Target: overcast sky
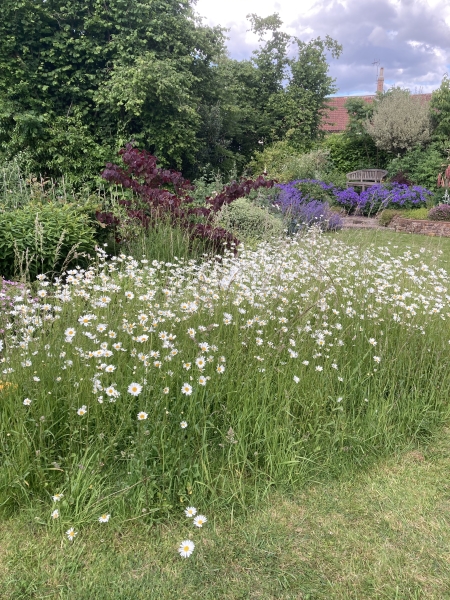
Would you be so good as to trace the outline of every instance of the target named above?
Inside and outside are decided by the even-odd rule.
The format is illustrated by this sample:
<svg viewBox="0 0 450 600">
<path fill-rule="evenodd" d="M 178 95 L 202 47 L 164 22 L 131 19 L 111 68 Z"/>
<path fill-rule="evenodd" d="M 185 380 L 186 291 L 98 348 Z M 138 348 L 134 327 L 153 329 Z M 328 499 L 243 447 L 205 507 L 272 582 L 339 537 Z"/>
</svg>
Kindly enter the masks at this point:
<svg viewBox="0 0 450 600">
<path fill-rule="evenodd" d="M 409 88 L 413 92 L 431 92 L 439 86 L 445 73 L 450 73 L 450 0 L 238 0 L 198 0 L 196 10 L 210 25 L 220 25 L 230 28 L 228 47 L 230 56 L 239 59 L 248 58 L 257 46 L 256 37 L 247 31 L 249 26 L 245 16 L 249 13 L 256 13 L 263 17 L 278 11 L 284 23 L 284 29 L 306 41 L 314 37 L 329 35 L 343 45 L 343 52 L 339 60 L 330 60 L 330 73 L 336 80 L 339 95 L 373 94 L 376 90 L 377 65 L 371 64 L 379 60 L 379 66 L 384 67 L 385 89 L 393 85 Z"/>
</svg>

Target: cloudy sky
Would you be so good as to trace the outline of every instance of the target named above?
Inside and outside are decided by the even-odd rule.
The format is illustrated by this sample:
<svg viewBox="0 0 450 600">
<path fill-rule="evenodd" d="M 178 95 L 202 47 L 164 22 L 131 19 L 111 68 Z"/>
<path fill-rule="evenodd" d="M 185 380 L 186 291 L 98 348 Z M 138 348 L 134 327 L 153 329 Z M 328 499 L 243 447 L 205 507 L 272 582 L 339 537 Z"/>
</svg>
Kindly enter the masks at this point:
<svg viewBox="0 0 450 600">
<path fill-rule="evenodd" d="M 450 0 L 221 0 L 197 0 L 196 10 L 210 25 L 221 25 L 230 28 L 228 47 L 231 57 L 239 59 L 248 58 L 257 46 L 256 37 L 246 30 L 249 26 L 245 16 L 249 13 L 256 13 L 263 17 L 278 11 L 284 23 L 284 29 L 306 41 L 314 37 L 330 35 L 344 47 L 340 59 L 330 61 L 330 73 L 335 78 L 339 91 L 337 95 L 374 94 L 376 89 L 377 65 L 372 63 L 379 61 L 379 66 L 384 67 L 385 89 L 393 85 L 409 88 L 413 92 L 429 92 L 439 87 L 444 73 L 450 73 Z"/>
</svg>

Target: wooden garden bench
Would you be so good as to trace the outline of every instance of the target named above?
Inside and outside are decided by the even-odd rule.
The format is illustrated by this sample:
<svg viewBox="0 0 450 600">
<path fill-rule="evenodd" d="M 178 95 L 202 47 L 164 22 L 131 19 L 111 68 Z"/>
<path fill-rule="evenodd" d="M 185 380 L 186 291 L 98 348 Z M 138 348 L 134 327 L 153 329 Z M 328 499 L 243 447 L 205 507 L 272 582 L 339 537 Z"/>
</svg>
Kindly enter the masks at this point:
<svg viewBox="0 0 450 600">
<path fill-rule="evenodd" d="M 347 187 L 360 187 L 363 192 L 366 188 L 378 183 L 381 183 L 383 179 L 387 174 L 387 170 L 377 169 L 363 169 L 348 173 L 346 174 L 347 182 Z"/>
</svg>

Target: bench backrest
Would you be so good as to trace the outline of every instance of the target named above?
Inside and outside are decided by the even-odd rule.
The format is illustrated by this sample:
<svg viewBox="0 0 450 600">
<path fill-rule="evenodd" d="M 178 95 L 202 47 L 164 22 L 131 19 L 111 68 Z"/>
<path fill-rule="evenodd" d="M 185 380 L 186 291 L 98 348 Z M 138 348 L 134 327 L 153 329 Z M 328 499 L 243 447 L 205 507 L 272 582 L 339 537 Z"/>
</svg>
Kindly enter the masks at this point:
<svg viewBox="0 0 450 600">
<path fill-rule="evenodd" d="M 364 169 L 351 172 L 346 174 L 347 181 L 356 182 L 372 182 L 377 183 L 381 182 L 383 178 L 387 175 L 387 171 L 380 169 Z"/>
</svg>

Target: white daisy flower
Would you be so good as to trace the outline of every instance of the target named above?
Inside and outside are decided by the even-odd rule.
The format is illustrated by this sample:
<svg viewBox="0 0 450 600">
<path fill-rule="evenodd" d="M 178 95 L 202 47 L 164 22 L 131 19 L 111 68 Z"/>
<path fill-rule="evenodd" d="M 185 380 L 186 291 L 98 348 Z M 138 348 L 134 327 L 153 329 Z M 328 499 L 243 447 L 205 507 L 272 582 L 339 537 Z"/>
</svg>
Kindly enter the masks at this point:
<svg viewBox="0 0 450 600">
<path fill-rule="evenodd" d="M 73 541 L 75 537 L 78 533 L 79 532 L 75 532 L 73 527 L 66 531 L 67 538 L 68 536 L 69 541 Z"/>
<path fill-rule="evenodd" d="M 178 549 L 178 551 L 181 557 L 186 558 L 190 557 L 194 550 L 195 546 L 194 542 L 190 540 L 185 540 L 183 541 L 182 541 Z"/>
<path fill-rule="evenodd" d="M 102 514 L 98 519 L 99 522 L 102 523 L 106 523 L 108 522 L 110 518 L 110 514 Z"/>
<path fill-rule="evenodd" d="M 193 522 L 196 527 L 200 528 L 207 522 L 207 518 L 203 515 L 199 515 L 194 518 Z"/>
<path fill-rule="evenodd" d="M 186 395 L 191 395 L 192 393 L 192 386 L 187 383 L 184 383 L 181 389 L 181 392 Z"/>
<path fill-rule="evenodd" d="M 128 387 L 128 391 L 131 395 L 136 396 L 138 396 L 142 390 L 142 386 L 138 383 L 132 382 Z"/>
</svg>

